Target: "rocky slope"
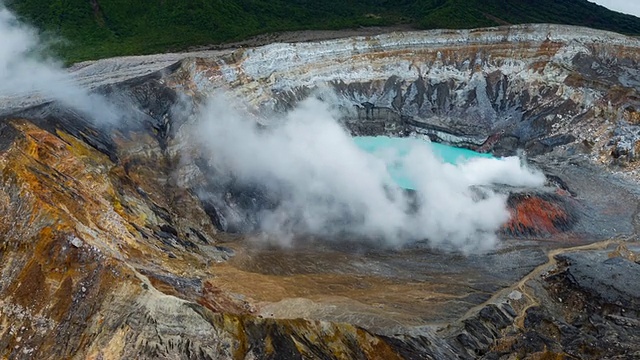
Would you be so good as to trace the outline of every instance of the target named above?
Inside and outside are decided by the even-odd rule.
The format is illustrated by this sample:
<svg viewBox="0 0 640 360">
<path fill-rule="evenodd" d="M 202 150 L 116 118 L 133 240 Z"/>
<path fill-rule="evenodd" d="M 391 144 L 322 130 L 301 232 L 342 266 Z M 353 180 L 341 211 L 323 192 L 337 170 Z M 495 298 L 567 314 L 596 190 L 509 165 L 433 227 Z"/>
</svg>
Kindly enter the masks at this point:
<svg viewBox="0 0 640 360">
<path fill-rule="evenodd" d="M 574 27 L 539 25 L 477 30 L 400 33 L 225 51 L 110 59 L 72 68 L 76 80 L 117 101 L 132 102 L 139 111 L 114 124 L 98 124 L 58 103 L 35 97 L 2 98 L 0 223 L 0 354 L 11 359 L 50 358 L 335 358 L 406 359 L 619 358 L 638 356 L 638 300 L 636 243 L 638 204 L 636 150 L 640 129 L 637 121 L 640 41 L 620 35 Z M 260 189 L 229 188 L 192 140 L 192 105 L 200 103 L 221 89 L 242 100 L 254 114 L 284 111 L 311 94 L 328 98 L 342 110 L 344 125 L 356 134 L 429 135 L 432 139 L 502 155 L 526 148 L 530 161 L 545 171 L 548 181 L 546 189 L 510 189 L 511 220 L 503 229 L 501 246 L 489 254 L 464 256 L 432 249 L 421 242 L 398 250 L 309 239 L 289 249 L 257 246 L 250 231 L 255 208 L 271 201 Z"/>
<path fill-rule="evenodd" d="M 638 41 L 632 38 L 588 29 L 548 25 L 532 25 L 484 30 L 401 33 L 312 43 L 278 44 L 235 52 L 221 58 L 196 58 L 186 61 L 177 75 L 183 76 L 189 89 L 195 93 L 208 93 L 221 86 L 230 87 L 243 99 L 254 106 L 279 109 L 284 108 L 319 87 L 328 86 L 337 90 L 343 106 L 350 108 L 368 103 L 380 110 L 380 120 L 402 116 L 418 123 L 411 124 L 437 136 L 438 127 L 448 130 L 439 138 L 454 143 L 464 140 L 480 145 L 492 136 L 499 137 L 484 147 L 486 151 L 524 147 L 538 153 L 569 143 L 594 142 L 593 156 L 612 152 L 621 157 L 626 143 L 620 137 L 626 127 L 620 124 L 621 119 L 633 126 L 636 105 L 631 94 L 639 82 L 636 70 Z M 616 136 L 599 136 L 605 129 Z M 467 136 L 456 140 L 455 134 Z M 626 159 L 634 160 L 631 151 Z"/>
</svg>

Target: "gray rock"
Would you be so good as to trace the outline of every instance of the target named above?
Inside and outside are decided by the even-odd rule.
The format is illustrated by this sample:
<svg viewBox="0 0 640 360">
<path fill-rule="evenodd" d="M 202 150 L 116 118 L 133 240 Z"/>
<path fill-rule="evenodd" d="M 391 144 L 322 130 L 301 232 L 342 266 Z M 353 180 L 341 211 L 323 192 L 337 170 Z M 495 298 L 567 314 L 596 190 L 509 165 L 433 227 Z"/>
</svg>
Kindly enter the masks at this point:
<svg viewBox="0 0 640 360">
<path fill-rule="evenodd" d="M 559 255 L 557 259 L 568 263 L 567 272 L 568 278 L 572 284 L 581 290 L 598 299 L 605 304 L 612 304 L 636 311 L 640 308 L 640 265 L 621 257 L 607 258 L 604 252 L 589 252 L 587 253 L 571 253 Z"/>
</svg>

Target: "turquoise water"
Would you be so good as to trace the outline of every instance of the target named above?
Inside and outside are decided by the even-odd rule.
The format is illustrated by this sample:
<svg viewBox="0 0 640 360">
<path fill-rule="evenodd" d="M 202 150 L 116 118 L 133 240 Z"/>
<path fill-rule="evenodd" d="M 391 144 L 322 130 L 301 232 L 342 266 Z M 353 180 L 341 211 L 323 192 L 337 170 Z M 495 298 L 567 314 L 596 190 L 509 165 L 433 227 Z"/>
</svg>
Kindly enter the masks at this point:
<svg viewBox="0 0 640 360">
<path fill-rule="evenodd" d="M 355 144 L 363 150 L 378 157 L 384 157 L 384 153 L 392 151 L 400 157 L 405 156 L 415 144 L 431 147 L 434 154 L 446 162 L 451 164 L 455 164 L 468 159 L 480 157 L 485 158 L 493 158 L 490 154 L 479 153 L 468 149 L 454 147 L 426 141 L 414 138 L 393 138 L 385 136 L 366 136 L 362 137 L 354 137 Z M 393 179 L 403 188 L 414 189 L 415 187 L 400 164 L 397 163 L 388 165 L 388 170 Z"/>
</svg>

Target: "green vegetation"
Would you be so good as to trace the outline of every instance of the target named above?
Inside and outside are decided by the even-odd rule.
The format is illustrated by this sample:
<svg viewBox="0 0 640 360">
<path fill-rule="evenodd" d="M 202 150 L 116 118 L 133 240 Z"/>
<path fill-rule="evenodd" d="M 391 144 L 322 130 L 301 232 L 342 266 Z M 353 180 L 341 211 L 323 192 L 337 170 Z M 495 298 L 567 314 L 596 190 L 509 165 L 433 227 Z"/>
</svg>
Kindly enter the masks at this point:
<svg viewBox="0 0 640 360">
<path fill-rule="evenodd" d="M 551 23 L 583 26 L 612 31 L 630 35 L 640 35 L 640 19 L 633 16 L 617 13 L 585 0 L 449 0 L 441 1 L 443 5 L 434 9 L 426 9 L 418 20 L 421 27 L 426 28 L 465 28 L 511 24 L 532 23 Z"/>
<path fill-rule="evenodd" d="M 640 18 L 616 13 L 584 0 L 342 0 L 49 0 L 7 0 L 7 5 L 26 21 L 46 32 L 66 40 L 57 44 L 54 50 L 69 62 L 113 56 L 183 50 L 191 46 L 221 43 L 245 39 L 258 34 L 289 30 L 353 28 L 363 26 L 381 26 L 399 24 L 410 24 L 420 28 L 470 28 L 509 24 L 540 22 L 580 25 L 640 36 Z"/>
</svg>

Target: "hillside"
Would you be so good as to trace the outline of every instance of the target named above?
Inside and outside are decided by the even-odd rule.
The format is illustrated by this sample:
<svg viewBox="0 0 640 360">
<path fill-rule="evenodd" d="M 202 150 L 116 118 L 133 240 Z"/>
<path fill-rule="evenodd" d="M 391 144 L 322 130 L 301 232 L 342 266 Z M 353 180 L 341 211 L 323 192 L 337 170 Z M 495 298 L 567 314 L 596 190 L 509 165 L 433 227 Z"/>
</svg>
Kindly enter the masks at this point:
<svg viewBox="0 0 640 360">
<path fill-rule="evenodd" d="M 60 36 L 67 41 L 59 42 L 55 50 L 69 62 L 120 55 L 141 54 L 180 50 L 196 45 L 213 44 L 239 40 L 263 33 L 290 30 L 355 28 L 365 26 L 380 26 L 406 24 L 425 29 L 442 28 L 469 28 L 522 23 L 553 23 L 579 25 L 634 35 L 640 34 L 640 18 L 616 13 L 584 0 L 396 0 L 320 1 L 298 0 L 224 0 L 212 1 L 150 0 L 55 0 L 47 2 L 36 0 L 8 0 L 7 5 L 25 20 L 56 37 Z"/>
</svg>

